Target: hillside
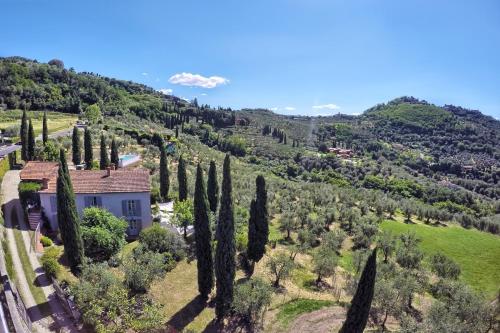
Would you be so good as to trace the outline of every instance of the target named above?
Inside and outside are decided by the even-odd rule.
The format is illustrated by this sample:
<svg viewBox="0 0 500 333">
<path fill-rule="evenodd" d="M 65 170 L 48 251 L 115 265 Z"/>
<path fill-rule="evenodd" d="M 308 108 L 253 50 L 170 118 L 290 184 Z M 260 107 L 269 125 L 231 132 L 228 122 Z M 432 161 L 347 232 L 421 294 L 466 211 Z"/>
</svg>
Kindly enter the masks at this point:
<svg viewBox="0 0 500 333">
<path fill-rule="evenodd" d="M 484 332 L 494 310 L 490 301 L 497 297 L 499 289 L 500 218 L 499 155 L 500 123 L 478 112 L 452 106 L 436 106 L 408 96 L 375 106 L 359 116 L 304 117 L 279 115 L 267 110 L 244 110 L 217 109 L 161 94 L 143 85 L 65 69 L 60 63 L 44 64 L 16 57 L 0 59 L 0 101 L 2 118 L 11 129 L 22 115 L 18 109 L 29 109 L 28 116 L 40 119 L 43 110 L 49 110 L 49 120 L 62 117 L 60 112 L 85 118 L 88 107 L 96 104 L 104 117 L 90 126 L 96 168 L 101 134 L 108 146 L 114 138 L 121 153 L 140 154 L 141 166 L 150 170 L 153 206 L 161 202 L 159 165 L 161 140 L 174 140 L 177 151 L 170 155 L 167 163 L 170 175 L 169 199 L 178 204 L 178 172 L 180 156 L 185 159 L 189 203 L 194 196 L 196 167 L 199 162 L 206 176 L 210 160 L 216 163 L 219 185 L 225 152 L 231 153 L 232 197 L 234 204 L 235 243 L 238 261 L 235 289 L 239 289 L 247 281 L 261 280 L 269 291 L 268 310 L 262 320 L 263 330 L 269 332 L 289 332 L 291 322 L 308 313 L 335 313 L 337 326 L 345 316 L 343 308 L 350 301 L 370 249 L 376 246 L 388 249 L 386 254 L 379 251 L 375 297 L 370 314 L 370 329 L 395 331 L 402 326 L 409 332 L 418 325 L 428 325 L 430 331 L 440 331 L 441 322 Z M 165 274 L 154 275 L 136 299 L 161 306 L 153 309 L 154 322 L 180 330 L 207 331 L 215 324 L 212 303 L 198 305 L 194 242 L 189 238 L 168 246 L 186 246 L 187 258 L 164 253 L 169 259 Z M 264 257 L 256 264 L 253 278 L 246 277 L 245 265 L 251 204 L 255 196 L 255 180 L 259 174 L 265 177 L 269 218 L 269 239 Z M 140 239 L 125 246 L 103 266 L 89 266 L 114 281 L 124 299 L 132 294 L 123 279 L 125 274 L 153 274 L 144 269 L 126 270 L 127 265 L 144 251 L 145 239 Z M 79 295 L 95 295 L 95 304 L 115 305 L 100 284 L 73 282 L 72 288 L 84 285 L 87 290 Z M 272 262 L 279 259 L 291 266 L 288 274 L 275 284 Z M 84 315 L 89 326 L 106 321 L 106 312 L 86 309 Z M 73 149 L 70 137 L 51 140 L 55 148 Z M 174 212 L 173 223 L 178 223 L 186 213 Z M 244 328 L 253 319 L 241 314 Z M 242 302 L 256 296 L 250 293 L 237 299 Z M 211 225 L 215 229 L 216 214 L 210 213 Z M 384 313 L 389 317 L 387 324 L 382 319 Z M 330 147 L 345 150 L 344 155 Z M 41 153 L 35 158 L 46 159 Z"/>
</svg>

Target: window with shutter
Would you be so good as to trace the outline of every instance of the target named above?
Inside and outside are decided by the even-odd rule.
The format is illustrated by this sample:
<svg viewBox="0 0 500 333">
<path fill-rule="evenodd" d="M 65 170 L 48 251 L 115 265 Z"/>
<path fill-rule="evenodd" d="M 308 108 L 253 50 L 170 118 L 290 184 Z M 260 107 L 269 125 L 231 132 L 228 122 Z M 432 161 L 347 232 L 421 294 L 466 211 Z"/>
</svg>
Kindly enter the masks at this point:
<svg viewBox="0 0 500 333">
<path fill-rule="evenodd" d="M 137 216 L 137 209 L 136 205 L 137 201 L 135 200 L 128 200 L 127 205 L 127 216 Z"/>
<path fill-rule="evenodd" d="M 87 196 L 85 197 L 84 198 L 84 204 L 86 208 L 91 207 L 101 207 L 102 205 L 102 198 L 98 196 Z"/>
</svg>

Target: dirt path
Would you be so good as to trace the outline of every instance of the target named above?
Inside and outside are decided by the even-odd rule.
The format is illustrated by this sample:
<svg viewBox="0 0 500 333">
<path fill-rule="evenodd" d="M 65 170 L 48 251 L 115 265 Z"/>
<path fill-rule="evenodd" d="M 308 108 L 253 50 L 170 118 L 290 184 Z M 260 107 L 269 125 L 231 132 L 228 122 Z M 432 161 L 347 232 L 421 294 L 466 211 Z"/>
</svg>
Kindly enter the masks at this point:
<svg viewBox="0 0 500 333">
<path fill-rule="evenodd" d="M 48 332 L 52 331 L 67 332 L 78 332 L 57 298 L 55 291 L 41 268 L 36 254 L 31 248 L 31 238 L 27 227 L 24 222 L 22 209 L 19 200 L 17 187 L 20 181 L 19 172 L 13 170 L 6 173 L 3 180 L 1 189 L 5 215 L 5 222 L 9 247 L 13 257 L 14 269 L 16 270 L 19 289 L 29 313 L 30 317 L 34 324 L 38 332 Z M 36 275 L 36 280 L 41 287 L 47 299 L 50 310 L 50 317 L 44 317 L 30 290 L 16 246 L 11 216 L 15 210 L 18 216 L 19 226 L 23 239 L 23 244 L 28 254 L 30 263 Z"/>
<path fill-rule="evenodd" d="M 300 316 L 294 320 L 287 331 L 290 333 L 324 333 L 337 332 L 340 328 L 344 320 L 345 320 L 346 312 L 344 308 L 339 306 L 334 306 L 307 313 Z"/>
</svg>

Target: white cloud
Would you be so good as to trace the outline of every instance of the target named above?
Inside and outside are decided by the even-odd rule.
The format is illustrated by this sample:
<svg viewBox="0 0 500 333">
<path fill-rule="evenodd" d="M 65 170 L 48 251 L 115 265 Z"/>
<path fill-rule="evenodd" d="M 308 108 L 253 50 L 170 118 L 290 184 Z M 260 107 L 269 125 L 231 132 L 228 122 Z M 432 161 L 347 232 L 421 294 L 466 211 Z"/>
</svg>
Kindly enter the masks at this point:
<svg viewBox="0 0 500 333">
<path fill-rule="evenodd" d="M 199 95 L 203 96 L 207 96 L 209 94 L 205 93 L 202 93 Z"/>
<path fill-rule="evenodd" d="M 174 75 L 169 78 L 169 82 L 174 84 L 178 84 L 186 86 L 193 86 L 211 89 L 217 87 L 215 86 L 221 85 L 228 84 L 229 80 L 226 78 L 218 76 L 205 77 L 201 75 L 197 74 L 188 73 L 182 72 L 184 73 L 179 73 Z"/>
<path fill-rule="evenodd" d="M 163 89 L 159 89 L 158 91 L 166 95 L 171 95 L 173 92 L 173 90 L 168 88 L 161 88 Z"/>
<path fill-rule="evenodd" d="M 291 106 L 288 106 L 284 107 L 284 110 L 288 111 L 292 111 L 296 110 L 296 108 Z"/>
<path fill-rule="evenodd" d="M 311 108 L 316 109 L 322 110 L 320 109 L 337 110 L 341 108 L 335 104 L 333 104 L 329 103 L 331 104 L 315 105 Z"/>
<path fill-rule="evenodd" d="M 191 102 L 190 101 L 188 98 L 184 97 L 180 97 L 181 99 L 187 102 Z"/>
<path fill-rule="evenodd" d="M 150 75 L 146 72 L 142 72 L 141 75 L 146 76 Z"/>
<path fill-rule="evenodd" d="M 277 107 L 271 107 L 273 108 L 269 108 L 269 110 L 274 111 L 278 111 L 279 108 Z"/>
</svg>

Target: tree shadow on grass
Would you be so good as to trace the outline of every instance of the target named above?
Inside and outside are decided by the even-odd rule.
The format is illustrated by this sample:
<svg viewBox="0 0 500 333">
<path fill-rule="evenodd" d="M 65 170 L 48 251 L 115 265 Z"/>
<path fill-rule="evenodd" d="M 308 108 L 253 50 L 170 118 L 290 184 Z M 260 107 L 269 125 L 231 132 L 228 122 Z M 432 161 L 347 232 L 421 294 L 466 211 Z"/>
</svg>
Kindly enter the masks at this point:
<svg viewBox="0 0 500 333">
<path fill-rule="evenodd" d="M 220 322 L 215 319 L 213 319 L 205 328 L 203 331 L 203 333 L 218 333 L 223 331 L 224 327 L 223 323 Z"/>
<path fill-rule="evenodd" d="M 207 307 L 207 303 L 205 299 L 199 295 L 198 295 L 181 309 L 171 317 L 167 324 L 175 329 L 180 332 L 183 331 L 186 326 L 190 323 Z"/>
</svg>

